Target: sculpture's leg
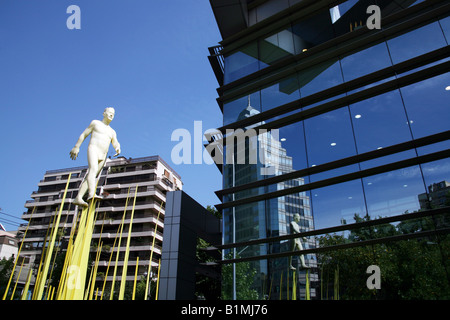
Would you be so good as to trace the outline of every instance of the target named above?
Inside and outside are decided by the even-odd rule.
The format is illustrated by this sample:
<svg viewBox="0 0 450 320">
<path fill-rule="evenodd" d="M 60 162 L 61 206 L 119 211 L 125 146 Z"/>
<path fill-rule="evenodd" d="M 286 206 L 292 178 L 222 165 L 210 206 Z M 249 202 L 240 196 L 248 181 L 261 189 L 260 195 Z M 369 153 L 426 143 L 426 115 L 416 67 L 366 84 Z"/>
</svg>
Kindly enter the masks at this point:
<svg viewBox="0 0 450 320">
<path fill-rule="evenodd" d="M 88 189 L 86 178 L 82 181 L 77 195 L 73 202 L 74 205 L 78 205 L 84 207 L 88 207 L 88 203 L 83 200 L 83 197 L 86 193 Z"/>
<path fill-rule="evenodd" d="M 96 190 L 97 186 L 96 181 L 97 179 L 100 175 L 106 162 L 106 158 L 102 160 L 98 160 L 97 164 L 96 162 L 97 167 L 95 171 L 94 170 L 92 170 L 93 173 L 95 172 L 95 176 L 94 174 L 93 175 L 88 177 L 91 179 L 91 183 L 90 185 L 94 186 L 91 191 L 91 188 L 89 188 L 88 200 L 90 200 L 93 198 L 98 199 L 102 199 L 102 197 L 98 195 L 96 195 Z"/>
</svg>

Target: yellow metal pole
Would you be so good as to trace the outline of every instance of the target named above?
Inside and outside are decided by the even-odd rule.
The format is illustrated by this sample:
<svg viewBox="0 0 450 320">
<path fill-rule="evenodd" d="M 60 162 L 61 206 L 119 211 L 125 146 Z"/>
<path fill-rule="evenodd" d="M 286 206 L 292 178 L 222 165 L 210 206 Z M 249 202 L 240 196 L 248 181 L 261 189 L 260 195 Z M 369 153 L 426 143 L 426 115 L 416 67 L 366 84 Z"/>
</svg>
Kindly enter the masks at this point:
<svg viewBox="0 0 450 320">
<path fill-rule="evenodd" d="M 139 257 L 137 257 L 136 263 L 135 274 L 133 290 L 132 296 L 132 300 L 135 300 L 135 296 L 137 280 L 138 271 Z"/>
<path fill-rule="evenodd" d="M 68 180 L 65 189 L 60 208 L 54 227 L 54 231 L 48 248 L 47 249 L 47 253 L 46 258 L 44 262 L 44 266 L 41 277 L 40 282 L 40 283 L 36 298 L 39 299 L 43 296 L 42 295 L 44 288 L 48 272 L 50 262 L 52 254 L 55 241 L 56 235 L 58 228 L 62 211 L 71 177 L 71 172 L 68 177 Z"/>
<path fill-rule="evenodd" d="M 71 269 L 70 271 L 75 273 L 76 279 L 76 286 L 71 285 L 71 288 L 68 288 L 67 293 L 65 298 L 71 300 L 83 300 L 85 283 L 86 283 L 87 267 L 88 261 L 94 221 L 96 200 L 94 197 L 91 202 L 84 221 L 82 220 L 85 224 L 81 223 L 76 239 L 70 265 Z"/>
<path fill-rule="evenodd" d="M 297 300 L 296 295 L 296 273 L 297 272 L 293 271 L 293 281 L 292 296 L 292 300 Z"/>
<path fill-rule="evenodd" d="M 89 208 L 87 207 L 81 210 L 81 214 L 77 214 L 77 219 L 78 223 L 76 222 L 73 224 L 71 232 L 71 237 L 69 241 L 69 245 L 66 253 L 64 271 L 61 278 L 59 287 L 58 291 L 60 291 L 58 295 L 57 299 L 60 300 L 70 299 L 70 297 L 73 293 L 74 288 L 71 288 L 75 285 L 80 285 L 78 282 L 78 275 L 73 276 L 72 273 L 77 273 L 78 271 L 77 267 L 75 264 L 76 257 L 74 252 L 76 247 L 79 248 L 82 236 L 78 237 L 78 234 L 82 234 L 84 231 Z M 67 282 L 70 280 L 76 284 Z M 75 238 L 75 231 L 77 232 L 77 236 Z"/>
<path fill-rule="evenodd" d="M 126 215 L 127 207 L 128 206 L 130 187 L 128 190 L 126 202 L 123 216 L 120 228 L 120 235 L 118 244 L 117 248 L 115 264 L 113 273 L 113 277 L 112 282 L 110 296 L 110 300 L 113 300 L 114 288 L 115 284 L 116 272 L 117 272 L 118 260 L 120 251 L 122 235 L 124 223 Z"/>
<path fill-rule="evenodd" d="M 287 288 L 287 292 L 286 290 L 287 295 L 287 299 L 285 300 L 289 300 L 290 296 L 289 298 L 290 286 L 289 272 L 289 268 L 286 275 L 287 277 L 286 282 Z"/>
<path fill-rule="evenodd" d="M 47 257 L 49 245 L 54 231 L 55 223 L 58 213 L 59 208 L 55 210 L 55 213 L 51 220 L 49 224 L 43 244 L 43 247 L 40 259 L 37 275 L 37 277 L 35 281 L 35 285 L 33 295 L 33 300 L 38 299 L 37 296 L 38 291 L 39 293 L 39 288 L 41 284 L 42 269 L 44 265 L 43 263 Z"/>
<path fill-rule="evenodd" d="M 160 275 L 161 263 L 161 259 L 159 259 L 158 267 L 157 284 L 155 298 L 155 300 L 158 300 L 159 286 Z"/>
<path fill-rule="evenodd" d="M 309 273 L 309 269 L 307 269 L 306 274 L 306 300 L 310 300 L 310 282 Z"/>
<path fill-rule="evenodd" d="M 8 292 L 11 281 L 13 277 L 15 268 L 20 255 L 23 244 L 29 227 L 31 223 L 31 220 L 36 208 L 36 206 L 34 206 L 32 211 L 29 222 L 27 226 L 24 234 L 22 240 L 21 244 L 17 253 L 17 254 L 13 267 L 12 271 L 10 275 L 6 289 L 4 295 L 3 294 L 2 300 L 5 300 Z"/>
<path fill-rule="evenodd" d="M 282 270 L 280 277 L 280 291 L 279 300 L 281 300 L 282 296 L 282 284 L 283 272 Z"/>
<path fill-rule="evenodd" d="M 33 269 L 31 268 L 29 268 L 29 270 L 27 278 L 25 285 L 25 286 L 22 293 L 21 300 L 27 300 L 28 293 L 29 287 L 31 280 L 32 273 Z"/>
<path fill-rule="evenodd" d="M 46 233 L 43 244 L 41 255 L 37 272 L 37 277 L 36 275 L 34 290 L 33 288 L 32 300 L 35 300 L 36 298 L 40 282 L 42 263 L 44 261 L 46 254 L 46 244 L 48 240 L 49 234 L 50 233 L 51 235 L 56 218 L 58 210 L 55 210 L 55 214 L 54 215 L 50 220 Z"/>
<path fill-rule="evenodd" d="M 92 267 L 91 278 L 90 287 L 88 300 L 92 300 L 94 292 L 96 278 L 98 265 L 99 260 L 102 248 L 102 243 L 101 241 L 100 246 L 97 247 L 97 253 L 94 265 L 93 269 Z"/>
<path fill-rule="evenodd" d="M 50 300 L 53 300 L 55 291 L 55 287 L 52 287 L 51 295 L 50 296 Z"/>
<path fill-rule="evenodd" d="M 152 255 L 153 257 L 154 248 L 156 237 L 157 228 L 158 226 L 159 218 L 163 202 L 162 201 L 158 212 L 157 220 L 155 226 L 154 233 L 151 250 L 149 261 L 148 269 L 147 273 L 146 286 L 145 291 L 144 300 L 147 300 L 148 294 L 149 280 L 151 271 Z"/>
<path fill-rule="evenodd" d="M 19 280 L 21 273 L 24 262 L 25 259 L 22 259 L 22 261 L 19 271 L 17 278 L 15 282 L 14 288 L 12 292 L 12 294 L 10 300 L 14 300 L 13 299 L 15 293 L 16 287 L 17 289 L 17 284 Z"/>
<path fill-rule="evenodd" d="M 121 229 L 121 225 L 123 224 L 120 224 L 116 233 L 115 239 L 111 251 L 108 263 L 107 268 L 104 279 L 101 293 L 100 300 L 103 300 L 103 296 L 106 284 L 107 277 L 109 272 L 110 265 L 115 248 L 117 239 L 119 235 Z M 123 218 L 122 221 L 123 223 Z"/>
<path fill-rule="evenodd" d="M 129 251 L 131 236 L 132 226 L 134 214 L 138 185 L 136 185 L 135 188 L 135 193 L 132 210 L 130 220 L 128 233 L 127 242 L 124 261 L 121 281 L 119 295 L 119 300 L 123 300 L 124 296 L 126 280 L 127 271 L 127 267 L 129 255 Z"/>
</svg>

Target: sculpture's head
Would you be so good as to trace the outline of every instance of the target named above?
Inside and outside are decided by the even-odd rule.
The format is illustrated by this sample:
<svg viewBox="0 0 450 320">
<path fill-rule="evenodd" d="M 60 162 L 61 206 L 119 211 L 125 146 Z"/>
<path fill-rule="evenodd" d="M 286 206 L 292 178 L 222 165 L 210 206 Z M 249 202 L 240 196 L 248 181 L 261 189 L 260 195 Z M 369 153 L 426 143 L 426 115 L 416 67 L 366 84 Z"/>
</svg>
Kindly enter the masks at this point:
<svg viewBox="0 0 450 320">
<path fill-rule="evenodd" d="M 104 120 L 107 120 L 109 124 L 114 118 L 115 114 L 115 109 L 111 107 L 106 107 L 103 113 Z"/>
<path fill-rule="evenodd" d="M 300 216 L 297 212 L 295 215 L 294 213 L 293 219 L 294 217 L 294 221 L 299 222 L 300 220 Z"/>
</svg>

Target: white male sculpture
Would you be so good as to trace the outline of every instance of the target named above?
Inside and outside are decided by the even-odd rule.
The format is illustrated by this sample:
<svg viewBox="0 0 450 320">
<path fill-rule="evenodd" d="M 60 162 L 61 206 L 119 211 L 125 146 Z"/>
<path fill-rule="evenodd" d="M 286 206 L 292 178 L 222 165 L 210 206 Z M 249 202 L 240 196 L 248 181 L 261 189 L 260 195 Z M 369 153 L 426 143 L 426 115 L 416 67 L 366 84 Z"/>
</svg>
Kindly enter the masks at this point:
<svg viewBox="0 0 450 320">
<path fill-rule="evenodd" d="M 96 178 L 100 173 L 106 161 L 108 151 L 111 142 L 116 152 L 114 157 L 120 154 L 120 145 L 117 139 L 116 133 L 109 125 L 114 118 L 115 112 L 114 108 L 108 106 L 103 113 L 103 121 L 93 120 L 80 136 L 74 148 L 70 152 L 70 156 L 72 160 L 76 159 L 78 155 L 80 146 L 85 139 L 91 134 L 91 138 L 88 147 L 87 153 L 88 159 L 88 172 L 80 187 L 78 194 L 73 203 L 76 205 L 87 206 L 89 205 L 83 199 L 84 195 L 88 192 L 88 200 L 94 198 L 102 198 L 96 194 Z"/>
<path fill-rule="evenodd" d="M 293 218 L 295 219 L 290 223 L 291 229 L 291 233 L 294 234 L 299 234 L 300 232 L 300 228 L 298 224 L 300 220 L 300 215 L 296 213 Z M 295 238 L 292 244 L 292 248 L 291 249 L 292 251 L 299 250 L 303 250 L 303 246 L 302 246 L 300 238 Z M 307 269 L 308 267 L 305 262 L 304 255 L 300 255 L 300 259 L 301 265 L 302 268 Z M 290 268 L 291 270 L 295 270 L 295 268 L 292 264 L 292 256 L 289 256 L 289 262 Z M 302 238 L 305 242 L 307 239 L 303 237 L 304 238 Z"/>
</svg>

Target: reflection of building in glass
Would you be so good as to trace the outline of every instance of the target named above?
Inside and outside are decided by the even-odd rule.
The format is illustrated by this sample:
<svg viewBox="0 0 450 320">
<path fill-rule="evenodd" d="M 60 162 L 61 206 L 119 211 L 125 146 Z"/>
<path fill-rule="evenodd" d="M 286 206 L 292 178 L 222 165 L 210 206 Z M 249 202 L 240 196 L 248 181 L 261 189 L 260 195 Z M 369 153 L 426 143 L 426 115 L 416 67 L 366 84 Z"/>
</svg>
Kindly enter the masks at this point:
<svg viewBox="0 0 450 320">
<path fill-rule="evenodd" d="M 282 299 L 292 298 L 293 276 L 287 268 L 289 253 L 289 224 L 295 211 L 305 212 L 303 233 L 318 242 L 305 245 L 310 261 L 317 257 L 317 269 L 310 272 L 310 298 L 322 299 L 374 297 L 371 293 L 351 288 L 352 281 L 366 282 L 364 263 L 346 268 L 341 266 L 362 261 L 377 264 L 375 247 L 366 245 L 376 237 L 378 246 L 389 246 L 393 240 L 384 231 L 398 232 L 398 238 L 412 246 L 422 240 L 415 232 L 438 232 L 427 236 L 436 237 L 449 232 L 432 223 L 446 220 L 434 217 L 448 215 L 448 205 L 437 195 L 438 191 L 426 187 L 437 181 L 450 181 L 450 142 L 448 105 L 450 76 L 449 48 L 450 24 L 448 4 L 444 1 L 377 1 L 382 17 L 382 29 L 369 29 L 364 26 L 369 15 L 366 11 L 372 0 L 349 0 L 340 2 L 279 0 L 255 1 L 209 0 L 223 39 L 218 46 L 211 48 L 210 62 L 220 86 L 218 103 L 223 113 L 223 126 L 221 130 L 244 128 L 278 130 L 278 139 L 260 137 L 258 152 L 265 150 L 268 159 L 262 163 L 279 166 L 272 175 L 261 175 L 262 164 L 251 165 L 223 165 L 223 190 L 217 191 L 223 202 L 217 206 L 223 213 L 224 246 L 235 256 L 224 256 L 224 263 L 251 263 L 258 274 L 253 285 L 259 298 Z M 441 298 L 450 294 L 434 280 L 450 274 L 443 262 L 448 254 L 443 246 L 425 248 L 433 251 L 439 276 L 428 280 L 437 296 Z M 379 294 L 388 297 L 414 297 L 405 287 L 424 285 L 414 281 L 402 287 L 382 288 Z M 421 227 L 404 227 L 419 215 L 426 220 Z M 440 202 L 425 205 L 418 198 Z M 306 287 L 305 279 L 300 279 L 296 286 Z M 402 226 L 391 230 L 386 226 L 386 220 L 394 226 Z M 352 257 L 353 261 L 341 260 L 347 254 Z M 243 276 L 236 272 L 234 282 Z M 243 110 L 251 97 L 251 106 Z M 404 264 L 420 263 L 407 260 Z M 276 269 L 277 276 L 270 275 Z M 300 294 L 296 298 L 308 298 Z"/>
<path fill-rule="evenodd" d="M 302 232 L 315 229 L 310 207 L 309 196 L 304 192 L 285 195 L 286 196 L 261 202 L 256 205 L 235 207 L 231 216 L 236 220 L 234 228 L 232 219 L 228 227 L 224 231 L 224 239 L 228 239 L 228 242 L 235 242 L 287 235 L 292 232 L 289 222 L 293 221 L 294 214 L 300 214 L 299 226 Z M 228 180 L 228 186 L 237 186 L 267 177 L 285 174 L 293 171 L 293 160 L 282 145 L 286 138 L 279 139 L 278 134 L 262 131 L 258 135 L 242 141 L 246 146 L 239 151 L 238 145 L 234 144 L 234 163 L 224 165 L 224 176 L 235 180 Z M 279 283 L 284 270 L 288 270 L 287 259 L 279 259 L 268 264 L 264 260 L 250 265 L 261 278 L 254 287 L 260 293 L 267 281 L 276 283 L 272 290 L 266 289 L 265 295 L 276 294 L 280 292 Z M 275 243 L 268 245 L 248 246 L 237 250 L 238 257 L 245 257 L 270 253 L 279 253 L 291 250 L 291 240 L 286 240 L 279 243 Z M 269 192 L 304 185 L 304 178 L 295 178 L 276 184 L 235 193 L 234 200 Z M 248 96 L 248 103 L 239 115 L 238 121 L 260 113 L 261 112 L 251 106 L 251 100 Z M 317 267 L 315 255 L 310 254 L 305 257 L 307 266 L 312 267 Z M 309 239 L 303 244 L 303 248 L 315 248 L 315 239 Z M 254 164 L 249 162 L 250 152 L 256 152 L 258 161 Z M 305 274 L 301 272 L 296 275 L 305 284 Z M 304 296 L 304 286 L 298 285 L 298 292 Z M 246 163 L 238 164 L 239 157 L 246 158 Z M 296 257 L 293 265 L 298 266 Z M 235 237 L 233 241 L 233 230 L 235 230 Z M 318 275 L 311 273 L 314 278 Z M 265 124 L 264 120 L 258 124 Z M 314 291 L 311 296 L 316 296 Z M 286 284 L 280 287 L 286 288 Z M 245 155 L 240 154 L 245 151 Z"/>
<path fill-rule="evenodd" d="M 428 186 L 428 193 L 423 193 L 418 196 L 420 204 L 421 209 L 428 209 L 442 207 L 450 205 L 450 183 L 447 181 L 442 181 L 438 183 L 434 183 Z"/>
</svg>

